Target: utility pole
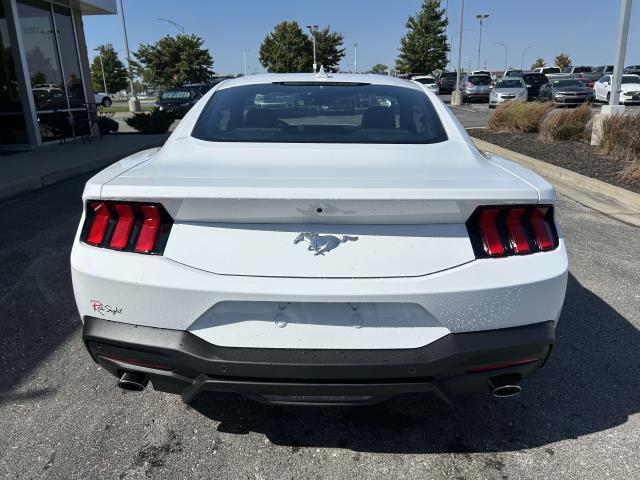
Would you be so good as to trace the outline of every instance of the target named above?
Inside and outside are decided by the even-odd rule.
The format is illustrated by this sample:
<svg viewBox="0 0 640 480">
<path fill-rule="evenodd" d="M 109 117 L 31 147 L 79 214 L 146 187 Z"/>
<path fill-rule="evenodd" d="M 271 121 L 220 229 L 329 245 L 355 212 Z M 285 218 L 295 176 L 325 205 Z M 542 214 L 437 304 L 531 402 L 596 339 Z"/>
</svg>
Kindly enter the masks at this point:
<svg viewBox="0 0 640 480">
<path fill-rule="evenodd" d="M 451 101 L 451 105 L 456 106 L 462 105 L 462 93 L 460 90 L 460 81 L 461 65 L 462 47 L 463 29 L 464 7 L 464 0 L 461 0 L 460 17 L 459 46 L 458 44 L 457 70 L 456 81 L 456 88 L 452 94 Z"/>
<path fill-rule="evenodd" d="M 243 49 L 243 54 L 244 72 L 244 76 L 247 76 L 247 67 L 246 52 L 250 50 L 248 49 Z"/>
<path fill-rule="evenodd" d="M 313 71 L 315 74 L 317 70 L 316 49 L 316 35 L 315 35 L 318 29 L 318 25 L 307 25 L 306 27 L 309 29 L 311 34 L 313 47 Z"/>
<path fill-rule="evenodd" d="M 123 0 L 120 0 L 120 6 L 121 20 L 123 31 L 124 36 L 125 48 L 127 59 L 129 73 L 129 77 L 131 96 L 129 99 L 129 110 L 132 112 L 141 112 L 140 102 L 137 98 L 135 93 L 129 48 L 128 44 L 128 40 L 123 5 Z"/>
<path fill-rule="evenodd" d="M 358 43 L 356 42 L 354 42 L 354 73 L 358 74 L 357 65 L 357 51 Z"/>
<path fill-rule="evenodd" d="M 482 37 L 483 21 L 491 15 L 487 14 L 479 14 L 475 16 L 480 22 L 479 42 L 478 44 L 477 65 L 477 69 L 480 70 L 480 63 L 481 51 Z"/>
<path fill-rule="evenodd" d="M 104 94 L 108 94 L 106 79 L 103 61 L 102 54 L 101 56 L 101 51 L 99 48 L 93 49 L 98 52 L 101 66 L 103 80 L 104 90 Z"/>
</svg>

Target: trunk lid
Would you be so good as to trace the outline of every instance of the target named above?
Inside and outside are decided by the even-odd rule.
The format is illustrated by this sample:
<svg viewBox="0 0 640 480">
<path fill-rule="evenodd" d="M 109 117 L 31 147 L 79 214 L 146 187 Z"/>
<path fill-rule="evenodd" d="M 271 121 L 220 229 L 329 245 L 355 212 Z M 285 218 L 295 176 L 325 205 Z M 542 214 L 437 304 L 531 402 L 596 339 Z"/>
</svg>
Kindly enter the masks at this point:
<svg viewBox="0 0 640 480">
<path fill-rule="evenodd" d="M 427 275 L 463 264 L 475 259 L 464 223 L 479 204 L 536 203 L 539 197 L 537 189 L 505 169 L 490 162 L 465 142 L 451 141 L 430 145 L 215 144 L 192 139 L 183 139 L 168 145 L 152 160 L 136 167 L 109 181 L 102 188 L 102 198 L 154 201 L 161 202 L 175 221 L 163 256 L 181 263 L 207 271 L 226 275 L 325 278 L 371 278 Z"/>
</svg>

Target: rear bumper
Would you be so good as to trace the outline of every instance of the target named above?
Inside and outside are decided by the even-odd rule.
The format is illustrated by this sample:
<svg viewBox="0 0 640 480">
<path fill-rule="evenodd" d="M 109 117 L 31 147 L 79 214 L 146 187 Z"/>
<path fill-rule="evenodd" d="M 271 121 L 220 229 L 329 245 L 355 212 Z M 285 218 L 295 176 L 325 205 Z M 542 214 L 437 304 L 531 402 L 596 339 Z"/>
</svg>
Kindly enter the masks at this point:
<svg viewBox="0 0 640 480">
<path fill-rule="evenodd" d="M 120 376 L 125 372 L 137 372 L 146 376 L 157 390 L 181 394 L 184 401 L 189 402 L 202 391 L 219 391 L 239 393 L 268 403 L 300 403 L 333 404 L 372 403 L 397 394 L 416 392 L 432 392 L 444 398 L 454 395 L 487 390 L 487 382 L 496 375 L 511 374 L 524 379 L 544 364 L 555 341 L 554 322 L 550 321 L 517 327 L 469 333 L 450 334 L 424 347 L 411 349 L 383 350 L 325 350 L 234 348 L 213 345 L 186 331 L 139 326 L 85 316 L 83 339 L 93 359 L 113 375 Z"/>
</svg>

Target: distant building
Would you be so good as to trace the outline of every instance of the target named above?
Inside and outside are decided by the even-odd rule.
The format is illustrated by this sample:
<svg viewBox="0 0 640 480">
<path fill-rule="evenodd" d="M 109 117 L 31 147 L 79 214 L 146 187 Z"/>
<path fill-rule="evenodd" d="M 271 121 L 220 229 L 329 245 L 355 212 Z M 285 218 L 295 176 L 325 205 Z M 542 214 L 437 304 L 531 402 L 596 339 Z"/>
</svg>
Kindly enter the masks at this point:
<svg viewBox="0 0 640 480">
<path fill-rule="evenodd" d="M 87 103 L 93 103 L 94 99 L 83 27 L 82 15 L 101 15 L 117 13 L 115 0 L 0 0 L 0 149 L 35 147 L 64 135 L 76 134 L 83 128 L 82 119 L 87 117 Z"/>
</svg>

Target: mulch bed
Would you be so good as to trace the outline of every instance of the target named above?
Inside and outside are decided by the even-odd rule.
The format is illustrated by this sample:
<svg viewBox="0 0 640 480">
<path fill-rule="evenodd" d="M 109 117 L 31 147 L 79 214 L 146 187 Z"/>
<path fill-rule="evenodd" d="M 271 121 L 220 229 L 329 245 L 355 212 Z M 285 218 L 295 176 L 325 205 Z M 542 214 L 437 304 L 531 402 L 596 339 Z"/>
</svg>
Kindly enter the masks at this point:
<svg viewBox="0 0 640 480">
<path fill-rule="evenodd" d="M 540 142 L 536 133 L 499 133 L 484 129 L 471 129 L 467 131 L 471 136 L 537 159 L 617 186 L 640 194 L 640 184 L 628 182 L 620 178 L 619 173 L 624 167 L 611 158 L 598 154 L 596 148 L 585 141 L 558 141 L 551 143 Z"/>
</svg>

